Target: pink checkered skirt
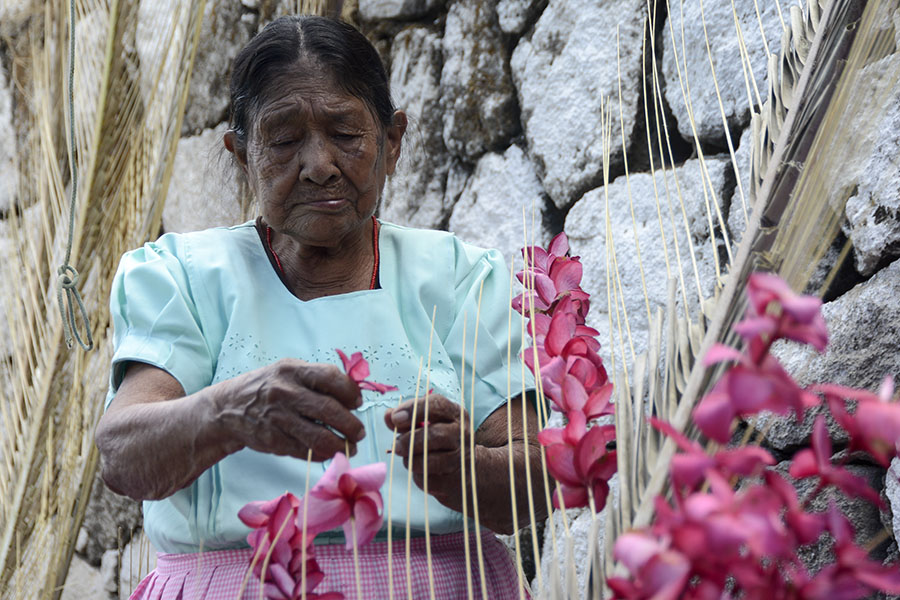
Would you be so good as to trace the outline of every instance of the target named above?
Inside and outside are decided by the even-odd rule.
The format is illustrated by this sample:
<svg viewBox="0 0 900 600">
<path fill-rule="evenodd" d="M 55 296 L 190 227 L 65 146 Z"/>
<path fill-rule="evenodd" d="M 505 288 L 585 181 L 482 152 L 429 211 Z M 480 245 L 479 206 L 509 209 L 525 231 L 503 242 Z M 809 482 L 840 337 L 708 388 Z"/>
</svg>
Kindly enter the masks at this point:
<svg viewBox="0 0 900 600">
<path fill-rule="evenodd" d="M 341 592 L 347 600 L 431 598 L 425 538 L 414 538 L 410 542 L 409 581 L 404 540 L 393 540 L 392 563 L 388 570 L 388 542 L 372 542 L 359 549 L 361 597 L 357 595 L 356 579 L 352 551 L 345 550 L 342 544 L 316 546 L 315 557 L 326 578 L 316 589 L 314 593 Z M 157 554 L 157 568 L 146 576 L 132 594 L 129 600 L 257 600 L 261 597 L 259 579 L 253 576 L 246 578 L 252 551 L 244 549 L 185 554 Z M 482 539 L 486 596 L 482 596 L 480 576 L 474 534 L 470 535 L 471 578 L 472 596 L 468 592 L 464 540 L 462 533 L 431 537 L 431 558 L 435 599 L 519 600 L 519 583 L 515 567 L 507 548 L 489 532 L 483 532 Z"/>
</svg>

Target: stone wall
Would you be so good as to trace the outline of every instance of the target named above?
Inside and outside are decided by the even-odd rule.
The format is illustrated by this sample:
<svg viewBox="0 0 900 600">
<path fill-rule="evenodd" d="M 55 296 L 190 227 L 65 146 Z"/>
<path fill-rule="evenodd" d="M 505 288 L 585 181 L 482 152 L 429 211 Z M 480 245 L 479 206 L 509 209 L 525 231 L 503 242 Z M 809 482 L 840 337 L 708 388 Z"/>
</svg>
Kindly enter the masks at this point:
<svg viewBox="0 0 900 600">
<path fill-rule="evenodd" d="M 790 0 L 737 0 L 728 2 L 676 2 L 670 15 L 662 5 L 650 16 L 643 0 L 359 0 L 357 19 L 388 65 L 396 105 L 407 111 L 411 123 L 398 171 L 387 183 L 381 218 L 411 226 L 448 229 L 474 243 L 498 248 L 511 260 L 523 243 L 523 211 L 535 243 L 542 244 L 564 228 L 585 265 L 584 287 L 593 295 L 592 320 L 608 349 L 610 336 L 607 282 L 612 279 L 624 301 L 637 354 L 647 347 L 648 314 L 666 303 L 668 278 L 698 274 L 702 289 L 685 288 L 687 294 L 710 296 L 723 261 L 739 239 L 748 211 L 750 143 L 750 106 L 766 96 L 767 55 L 780 49 L 782 20 L 788 18 Z M 896 161 L 900 148 L 900 93 L 877 131 L 869 163 L 847 175 L 855 192 L 848 205 L 844 234 L 854 243 L 854 258 L 829 293 L 824 311 L 834 340 L 827 354 L 818 357 L 786 346 L 780 353 L 803 382 L 828 381 L 874 388 L 884 373 L 900 374 L 900 259 L 900 199 Z M 236 223 L 245 217 L 232 167 L 220 147 L 226 119 L 229 64 L 240 47 L 264 24 L 286 8 L 287 2 L 210 0 L 163 222 L 164 231 L 182 231 Z M 123 594 L 127 584 L 118 584 L 122 552 L 141 521 L 135 504 L 97 486 L 71 573 L 69 598 Z M 14 201 L 14 99 L 0 45 L 0 135 L 13 143 L 0 145 L 0 216 L 4 217 Z M 900 486 L 877 467 L 862 461 L 857 468 L 884 490 L 894 514 L 859 514 L 870 533 L 881 523 L 900 534 Z M 810 428 L 776 420 L 764 442 L 784 461 L 808 441 Z M 140 13 L 150 36 L 154 11 L 168 10 L 167 0 L 144 0 Z M 615 245 L 619 278 L 606 272 L 606 247 Z M 588 520 L 571 515 L 582 545 Z M 897 555 L 896 543 L 890 540 L 879 547 L 879 556 Z M 647 91 L 655 77 L 663 94 L 657 97 Z M 753 72 L 745 78 L 742 59 Z M 660 153 L 661 135 L 669 139 Z"/>
</svg>

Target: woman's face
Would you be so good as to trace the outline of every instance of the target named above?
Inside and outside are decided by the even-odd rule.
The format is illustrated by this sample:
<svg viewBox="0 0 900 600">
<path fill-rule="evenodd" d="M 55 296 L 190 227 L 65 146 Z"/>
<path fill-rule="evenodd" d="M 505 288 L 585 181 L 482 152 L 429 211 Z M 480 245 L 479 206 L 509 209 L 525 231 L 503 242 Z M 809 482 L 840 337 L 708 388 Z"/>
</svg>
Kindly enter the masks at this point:
<svg viewBox="0 0 900 600">
<path fill-rule="evenodd" d="M 263 99 L 248 132 L 245 157 L 236 154 L 245 171 L 266 223 L 277 232 L 291 236 L 301 243 L 318 246 L 337 247 L 350 236 L 361 231 L 376 210 L 386 176 L 393 172 L 399 153 L 406 120 L 402 112 L 395 113 L 393 125 L 385 129 L 379 126 L 371 112 L 363 101 L 341 89 L 327 71 L 305 60 L 288 75 L 274 82 Z"/>
</svg>

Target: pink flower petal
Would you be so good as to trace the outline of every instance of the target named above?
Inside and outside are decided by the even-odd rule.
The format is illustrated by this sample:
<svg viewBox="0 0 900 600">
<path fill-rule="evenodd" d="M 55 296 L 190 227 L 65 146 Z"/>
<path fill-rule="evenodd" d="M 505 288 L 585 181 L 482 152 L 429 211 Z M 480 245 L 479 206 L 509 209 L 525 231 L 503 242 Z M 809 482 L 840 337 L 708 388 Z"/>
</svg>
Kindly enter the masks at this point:
<svg viewBox="0 0 900 600">
<path fill-rule="evenodd" d="M 565 292 L 579 288 L 583 272 L 583 267 L 579 260 L 571 259 L 558 259 L 551 265 L 550 276 L 558 293 Z"/>
<path fill-rule="evenodd" d="M 553 495 L 552 504 L 555 508 L 560 508 L 564 505 L 566 509 L 579 508 L 588 506 L 588 495 L 586 490 L 583 486 L 573 487 L 559 482 Z"/>
<path fill-rule="evenodd" d="M 376 491 L 382 486 L 386 477 L 387 467 L 384 462 L 380 462 L 355 468 L 348 471 L 347 475 L 353 478 L 361 490 L 365 492 Z"/>
<path fill-rule="evenodd" d="M 778 325 L 777 318 L 767 315 L 756 317 L 749 317 L 737 323 L 733 326 L 733 330 L 746 340 L 755 337 L 763 335 L 772 335 L 777 331 Z"/>
<path fill-rule="evenodd" d="M 350 517 L 350 506 L 343 498 L 321 499 L 310 494 L 304 499 L 308 504 L 306 511 L 306 529 L 308 533 L 316 534 L 331 530 L 339 526 Z M 297 527 L 302 529 L 303 510 L 302 507 L 298 515 Z"/>
<path fill-rule="evenodd" d="M 561 232 L 553 238 L 548 246 L 548 254 L 558 257 L 565 256 L 569 253 L 569 244 L 565 232 Z"/>
<path fill-rule="evenodd" d="M 546 453 L 547 467 L 551 474 L 558 482 L 574 487 L 580 486 L 582 482 L 579 474 L 576 470 L 575 463 L 575 452 L 573 448 L 565 444 L 554 444 L 546 448 Z"/>
<path fill-rule="evenodd" d="M 398 390 L 398 387 L 365 380 L 358 382 L 359 388 L 363 390 L 373 391 L 378 393 L 383 394 L 389 391 L 394 391 Z"/>
<path fill-rule="evenodd" d="M 716 343 L 709 350 L 704 357 L 703 364 L 707 366 L 721 362 L 730 361 L 741 361 L 745 356 L 738 350 L 722 344 Z"/>
<path fill-rule="evenodd" d="M 731 436 L 731 424 L 735 416 L 735 412 L 727 395 L 718 390 L 718 383 L 711 393 L 703 397 L 692 413 L 694 422 L 706 436 L 721 443 L 727 443 Z"/>
</svg>

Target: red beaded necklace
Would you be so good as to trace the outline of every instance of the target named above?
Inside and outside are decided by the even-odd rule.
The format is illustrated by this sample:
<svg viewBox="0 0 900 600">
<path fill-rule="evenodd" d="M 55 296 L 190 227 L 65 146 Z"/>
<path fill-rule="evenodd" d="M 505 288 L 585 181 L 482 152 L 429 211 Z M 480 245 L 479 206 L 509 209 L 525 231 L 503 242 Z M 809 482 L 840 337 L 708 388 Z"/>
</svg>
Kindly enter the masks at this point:
<svg viewBox="0 0 900 600">
<path fill-rule="evenodd" d="M 379 246 L 378 241 L 379 233 L 378 222 L 376 218 L 372 215 L 373 231 L 373 246 L 374 262 L 372 274 L 369 287 L 370 291 L 375 288 L 378 277 L 379 267 Z M 266 243 L 269 251 L 272 255 L 282 277 L 286 277 L 285 273 L 280 260 L 271 243 L 271 229 L 267 224 L 266 229 Z"/>
</svg>

